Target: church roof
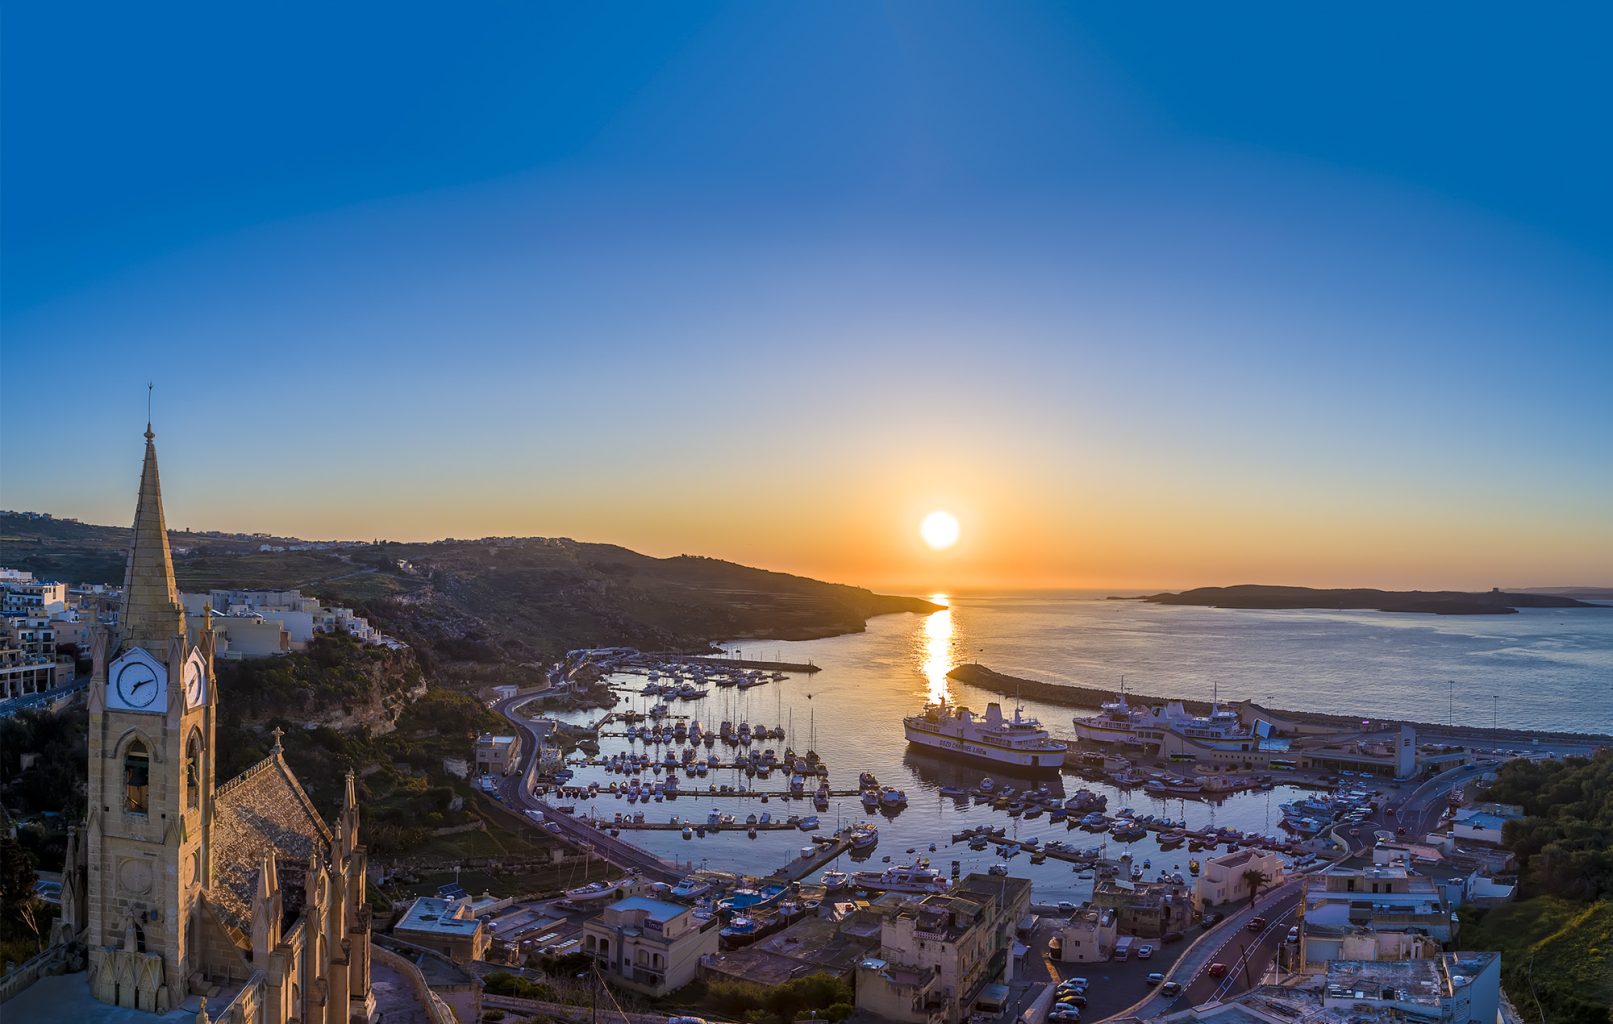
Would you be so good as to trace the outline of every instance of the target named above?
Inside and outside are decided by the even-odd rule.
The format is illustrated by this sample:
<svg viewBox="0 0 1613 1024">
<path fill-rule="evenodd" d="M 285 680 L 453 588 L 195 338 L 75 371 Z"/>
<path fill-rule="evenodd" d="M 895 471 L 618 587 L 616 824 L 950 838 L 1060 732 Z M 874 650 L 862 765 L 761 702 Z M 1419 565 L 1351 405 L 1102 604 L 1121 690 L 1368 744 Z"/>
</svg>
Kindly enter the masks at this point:
<svg viewBox="0 0 1613 1024">
<path fill-rule="evenodd" d="M 278 872 L 283 893 L 296 896 L 289 881 L 316 851 L 322 861 L 331 854 L 332 834 L 278 751 L 217 789 L 212 830 L 214 881 L 207 898 L 241 943 L 250 932 L 253 897 L 264 849 L 270 850 L 283 867 Z"/>
<path fill-rule="evenodd" d="M 120 648 L 142 647 L 161 660 L 166 657 L 167 645 L 173 637 L 185 635 L 185 619 L 177 588 L 162 503 L 153 433 L 148 423 L 144 461 L 124 584 L 124 603 L 120 620 Z"/>
</svg>

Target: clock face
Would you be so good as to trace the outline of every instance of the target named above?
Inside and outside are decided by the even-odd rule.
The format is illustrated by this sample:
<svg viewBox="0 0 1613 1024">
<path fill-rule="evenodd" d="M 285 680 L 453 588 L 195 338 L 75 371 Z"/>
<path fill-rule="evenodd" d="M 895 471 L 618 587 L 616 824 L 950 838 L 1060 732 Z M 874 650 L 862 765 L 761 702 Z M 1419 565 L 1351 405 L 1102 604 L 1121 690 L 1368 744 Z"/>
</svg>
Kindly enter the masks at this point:
<svg viewBox="0 0 1613 1024">
<path fill-rule="evenodd" d="M 123 703 L 130 708 L 148 708 L 155 702 L 161 688 L 156 674 L 151 667 L 140 661 L 130 661 L 119 669 L 115 683 L 116 690 Z"/>
<path fill-rule="evenodd" d="M 184 692 L 188 706 L 197 706 L 202 702 L 204 691 L 204 675 L 200 665 L 195 659 L 186 663 L 183 676 Z"/>
</svg>

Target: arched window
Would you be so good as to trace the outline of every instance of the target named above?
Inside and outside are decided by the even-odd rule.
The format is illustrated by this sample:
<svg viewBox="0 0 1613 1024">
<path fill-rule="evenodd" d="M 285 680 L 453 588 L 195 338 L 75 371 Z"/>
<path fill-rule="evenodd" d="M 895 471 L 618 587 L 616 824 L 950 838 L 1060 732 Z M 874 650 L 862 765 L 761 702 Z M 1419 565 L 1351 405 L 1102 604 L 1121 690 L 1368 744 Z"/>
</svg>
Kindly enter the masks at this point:
<svg viewBox="0 0 1613 1024">
<path fill-rule="evenodd" d="M 130 813 L 147 814 L 149 805 L 149 775 L 150 757 L 146 747 L 141 741 L 135 740 L 130 743 L 124 760 L 125 810 Z"/>
<path fill-rule="evenodd" d="M 185 764 L 185 780 L 187 807 L 194 810 L 200 806 L 200 775 L 201 741 L 198 733 L 193 732 L 187 745 Z"/>
</svg>

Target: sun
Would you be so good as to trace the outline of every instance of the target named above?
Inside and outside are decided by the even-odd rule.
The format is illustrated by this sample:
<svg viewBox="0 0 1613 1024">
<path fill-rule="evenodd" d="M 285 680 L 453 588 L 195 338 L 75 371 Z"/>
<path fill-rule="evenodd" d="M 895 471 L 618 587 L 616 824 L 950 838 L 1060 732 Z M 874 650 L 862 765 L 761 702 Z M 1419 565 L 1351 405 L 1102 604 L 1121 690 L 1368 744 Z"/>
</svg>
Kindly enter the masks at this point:
<svg viewBox="0 0 1613 1024">
<path fill-rule="evenodd" d="M 923 520 L 920 527 L 920 534 L 925 543 L 933 550 L 944 550 L 956 544 L 959 538 L 960 528 L 957 518 L 950 513 L 943 510 L 937 510 L 928 514 Z"/>
</svg>

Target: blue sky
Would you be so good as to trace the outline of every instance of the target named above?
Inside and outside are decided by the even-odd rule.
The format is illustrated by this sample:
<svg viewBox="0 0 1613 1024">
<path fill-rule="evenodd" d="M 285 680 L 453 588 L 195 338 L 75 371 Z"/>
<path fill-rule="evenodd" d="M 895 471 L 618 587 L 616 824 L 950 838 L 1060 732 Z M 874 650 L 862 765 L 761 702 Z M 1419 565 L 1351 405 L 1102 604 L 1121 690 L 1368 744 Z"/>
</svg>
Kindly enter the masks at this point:
<svg viewBox="0 0 1613 1024">
<path fill-rule="evenodd" d="M 1176 583 L 1267 581 L 1450 585 L 1604 582 L 1612 577 L 1613 214 L 1606 14 L 1490 7 L 1329 11 L 936 4 L 487 5 L 467 11 L 408 5 L 328 8 L 8 8 L 3 31 L 0 504 L 122 523 L 131 508 L 147 379 L 153 379 L 171 523 L 318 536 L 575 535 L 667 554 L 691 550 L 861 582 Z M 941 562 L 911 544 L 915 518 L 935 506 L 958 509 L 967 542 Z"/>
</svg>

